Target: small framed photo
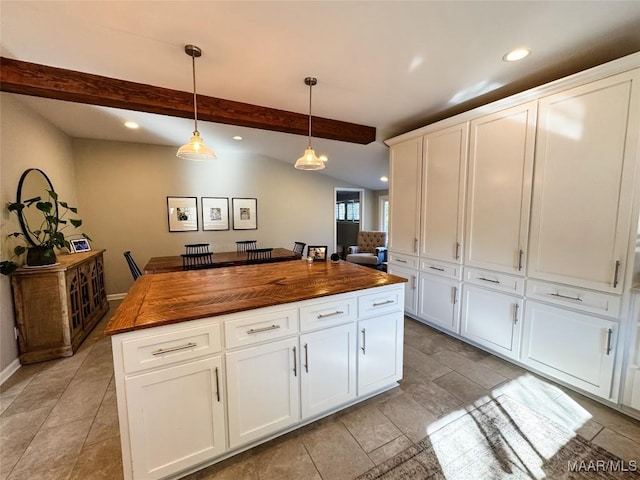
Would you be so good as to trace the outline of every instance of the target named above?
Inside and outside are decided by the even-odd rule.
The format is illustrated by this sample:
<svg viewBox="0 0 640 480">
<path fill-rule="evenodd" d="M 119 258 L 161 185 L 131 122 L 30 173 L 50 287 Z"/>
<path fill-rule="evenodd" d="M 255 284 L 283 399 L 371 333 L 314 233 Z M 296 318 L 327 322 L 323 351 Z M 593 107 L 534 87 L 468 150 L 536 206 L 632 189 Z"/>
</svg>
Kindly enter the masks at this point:
<svg viewBox="0 0 640 480">
<path fill-rule="evenodd" d="M 92 250 L 89 241 L 85 238 L 81 238 L 79 239 L 73 239 L 69 240 L 70 248 L 73 253 L 78 253 Z"/>
<path fill-rule="evenodd" d="M 327 246 L 307 246 L 307 257 L 311 257 L 315 261 L 317 260 L 322 261 L 326 261 Z"/>
<path fill-rule="evenodd" d="M 202 197 L 201 201 L 202 211 L 202 225 L 204 231 L 215 230 L 229 230 L 229 202 L 227 197 Z"/>
<path fill-rule="evenodd" d="M 257 198 L 232 198 L 233 210 L 233 230 L 253 230 L 257 229 Z"/>
<path fill-rule="evenodd" d="M 167 208 L 169 232 L 198 231 L 197 197 L 167 197 Z"/>
</svg>

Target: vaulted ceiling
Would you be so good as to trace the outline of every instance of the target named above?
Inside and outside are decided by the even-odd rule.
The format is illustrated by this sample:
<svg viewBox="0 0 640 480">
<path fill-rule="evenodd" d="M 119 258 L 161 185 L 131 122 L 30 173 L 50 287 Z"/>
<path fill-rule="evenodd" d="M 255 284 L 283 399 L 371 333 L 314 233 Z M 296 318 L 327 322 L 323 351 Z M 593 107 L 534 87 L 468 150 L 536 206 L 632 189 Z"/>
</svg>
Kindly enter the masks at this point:
<svg viewBox="0 0 640 480">
<path fill-rule="evenodd" d="M 364 145 L 323 138 L 311 139 L 316 151 L 330 156 L 325 170 L 308 175 L 325 174 L 369 188 L 387 188 L 378 178 L 387 173 L 388 152 L 382 140 L 441 118 L 630 53 L 640 51 L 640 1 L 545 2 L 435 1 L 349 1 L 331 2 L 299 1 L 274 2 L 266 1 L 1 1 L 0 55 L 7 58 L 185 92 L 192 92 L 191 59 L 184 52 L 185 43 L 201 46 L 204 55 L 196 60 L 197 88 L 201 95 L 306 115 L 308 111 L 308 88 L 302 80 L 309 75 L 319 79 L 313 90 L 313 115 L 376 128 L 376 140 Z M 132 110 L 21 96 L 24 101 L 71 136 L 171 145 L 185 144 L 193 129 L 192 120 Z M 216 150 L 220 158 L 227 152 L 248 151 L 293 164 L 308 144 L 304 134 L 294 134 L 212 122 L 199 122 L 199 129 L 207 144 Z M 502 61 L 503 54 L 520 45 L 533 50 L 529 58 L 512 64 Z M 133 132 L 122 127 L 123 120 L 136 120 L 141 128 Z M 231 140 L 232 135 L 243 135 L 243 141 Z"/>
</svg>

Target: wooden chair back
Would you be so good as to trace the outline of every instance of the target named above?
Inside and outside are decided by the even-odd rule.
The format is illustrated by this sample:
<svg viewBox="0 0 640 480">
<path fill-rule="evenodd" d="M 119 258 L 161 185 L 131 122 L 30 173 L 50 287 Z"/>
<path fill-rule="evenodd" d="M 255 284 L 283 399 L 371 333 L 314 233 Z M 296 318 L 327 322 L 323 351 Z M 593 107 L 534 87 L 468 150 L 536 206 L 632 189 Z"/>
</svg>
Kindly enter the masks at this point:
<svg viewBox="0 0 640 480">
<path fill-rule="evenodd" d="M 238 253 L 245 252 L 250 249 L 256 249 L 257 245 L 257 240 L 245 240 L 243 241 L 237 241 L 236 243 L 237 247 L 237 251 Z"/>
<path fill-rule="evenodd" d="M 183 266 L 183 270 L 190 270 L 203 269 L 210 268 L 214 266 L 213 261 L 213 253 L 209 252 L 210 253 L 200 253 L 182 254 Z"/>
<path fill-rule="evenodd" d="M 198 243 L 196 244 L 185 244 L 186 254 L 209 253 L 209 245 L 211 244 L 205 243 Z"/>
<path fill-rule="evenodd" d="M 259 249 L 250 249 L 246 250 L 248 263 L 254 263 L 267 262 L 272 259 L 272 254 L 273 248 L 261 248 Z"/>
<path fill-rule="evenodd" d="M 142 272 L 136 263 L 133 259 L 130 251 L 127 251 L 123 253 L 123 254 L 126 260 L 131 271 L 132 276 L 134 281 L 143 274 L 142 273 Z"/>
</svg>

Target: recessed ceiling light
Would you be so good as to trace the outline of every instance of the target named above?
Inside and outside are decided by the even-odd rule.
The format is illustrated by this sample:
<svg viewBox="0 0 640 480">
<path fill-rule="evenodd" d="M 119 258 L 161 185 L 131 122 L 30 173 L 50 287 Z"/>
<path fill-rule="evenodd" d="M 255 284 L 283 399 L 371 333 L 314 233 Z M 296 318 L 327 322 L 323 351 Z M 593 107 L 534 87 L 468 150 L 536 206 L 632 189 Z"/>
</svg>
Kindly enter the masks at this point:
<svg viewBox="0 0 640 480">
<path fill-rule="evenodd" d="M 383 182 L 388 182 L 388 178 L 387 176 L 383 176 L 379 178 L 381 179 L 380 180 Z"/>
<path fill-rule="evenodd" d="M 527 48 L 518 48 L 509 52 L 502 57 L 503 60 L 507 62 L 512 62 L 520 60 L 528 56 L 532 52 Z"/>
<path fill-rule="evenodd" d="M 234 140 L 239 141 L 243 140 L 243 137 L 239 135 L 236 135 L 231 138 Z"/>
<path fill-rule="evenodd" d="M 130 121 L 126 121 L 124 124 L 124 126 L 130 129 L 138 129 L 139 127 L 139 126 L 136 122 Z"/>
<path fill-rule="evenodd" d="M 327 162 L 328 160 L 328 156 L 324 154 L 323 154 L 319 156 L 319 159 L 324 162 Z"/>
</svg>

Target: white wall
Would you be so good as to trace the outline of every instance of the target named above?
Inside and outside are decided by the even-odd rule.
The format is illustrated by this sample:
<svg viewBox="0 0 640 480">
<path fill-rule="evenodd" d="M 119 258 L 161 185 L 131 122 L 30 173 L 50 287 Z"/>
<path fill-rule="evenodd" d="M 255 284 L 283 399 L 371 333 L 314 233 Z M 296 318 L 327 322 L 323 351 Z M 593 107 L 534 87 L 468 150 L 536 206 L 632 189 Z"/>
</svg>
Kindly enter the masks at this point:
<svg viewBox="0 0 640 480">
<path fill-rule="evenodd" d="M 1 206 L 0 229 L 0 259 L 5 260 L 10 258 L 14 243 L 6 238 L 7 234 L 21 229 L 15 215 L 10 215 L 5 207 L 8 202 L 16 201 L 17 186 L 21 175 L 27 168 L 39 168 L 47 174 L 61 199 L 72 205 L 77 205 L 74 168 L 71 139 L 65 135 L 18 100 L 14 95 L 4 93 L 0 95 L 0 202 Z M 15 323 L 9 279 L 5 276 L 0 275 L 0 376 L 4 375 L 5 370 L 19 357 L 13 329 Z"/>
</svg>

